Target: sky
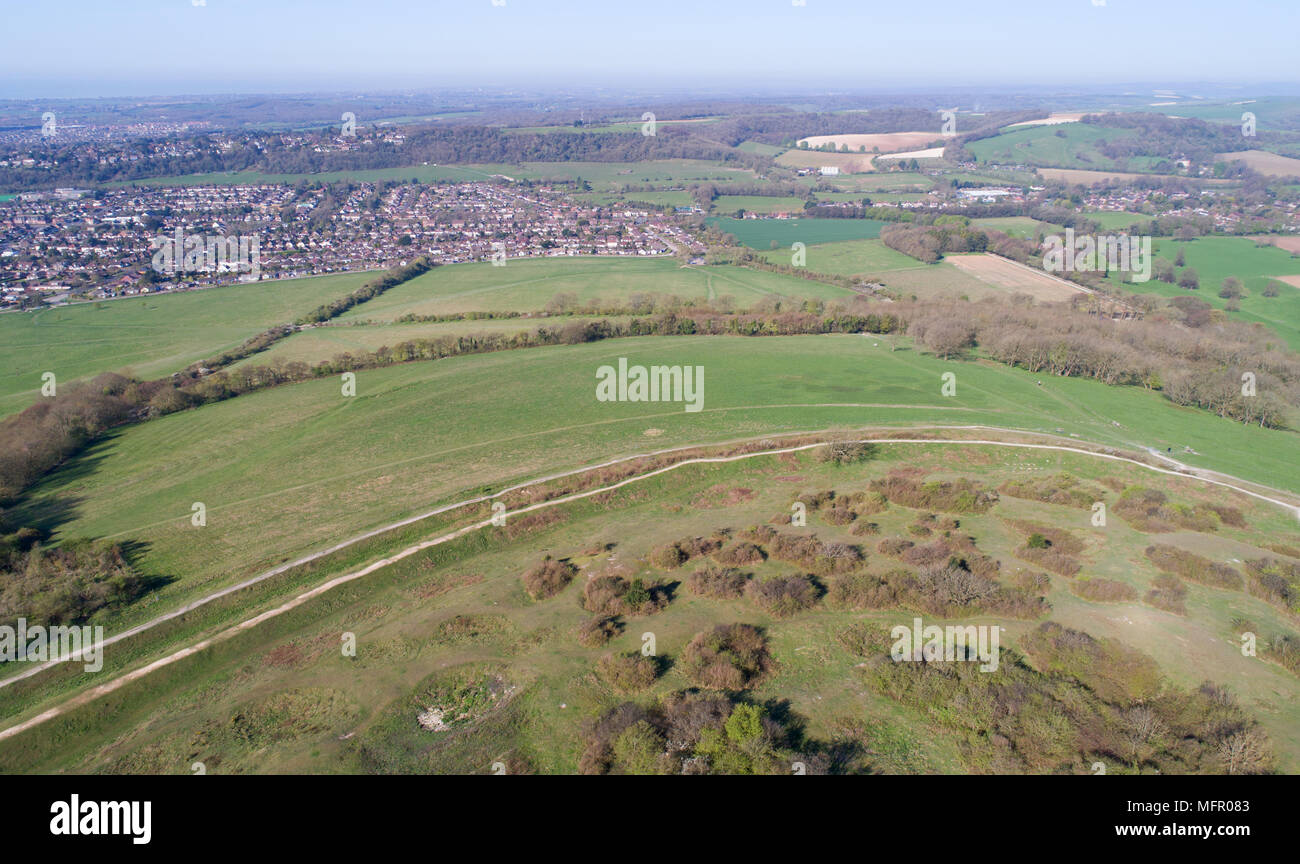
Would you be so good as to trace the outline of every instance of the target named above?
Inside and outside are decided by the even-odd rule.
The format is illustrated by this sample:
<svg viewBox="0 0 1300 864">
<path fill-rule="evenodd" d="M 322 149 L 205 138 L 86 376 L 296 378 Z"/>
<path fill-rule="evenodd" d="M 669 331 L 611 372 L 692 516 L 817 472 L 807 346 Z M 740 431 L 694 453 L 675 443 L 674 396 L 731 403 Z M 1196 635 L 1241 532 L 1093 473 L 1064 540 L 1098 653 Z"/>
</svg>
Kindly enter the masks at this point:
<svg viewBox="0 0 1300 864">
<path fill-rule="evenodd" d="M 439 89 L 461 87 L 557 88 L 602 85 L 652 90 L 657 87 L 787 93 L 897 90 L 928 87 L 1052 85 L 1082 87 L 1129 82 L 1173 85 L 1186 82 L 1262 83 L 1299 81 L 1300 0 L 801 0 L 628 0 L 36 0 L 3 0 L 0 13 L 7 32 L 0 61 L 0 98 L 70 97 Z"/>
</svg>

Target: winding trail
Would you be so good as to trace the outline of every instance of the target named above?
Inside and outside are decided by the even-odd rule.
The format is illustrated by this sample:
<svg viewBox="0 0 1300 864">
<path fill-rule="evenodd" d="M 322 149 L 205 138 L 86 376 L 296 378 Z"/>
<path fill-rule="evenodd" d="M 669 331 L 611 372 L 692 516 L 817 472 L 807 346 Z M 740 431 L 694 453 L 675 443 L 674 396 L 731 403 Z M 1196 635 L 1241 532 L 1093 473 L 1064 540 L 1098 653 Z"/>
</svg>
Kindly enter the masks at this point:
<svg viewBox="0 0 1300 864">
<path fill-rule="evenodd" d="M 354 571 L 326 581 L 277 606 L 139 668 L 84 691 L 27 720 L 0 731 L 0 740 L 5 740 L 110 693 L 153 672 L 253 628 L 335 588 L 361 578 L 418 552 L 450 541 L 493 524 L 492 517 L 408 547 Z M 205 604 L 375 536 L 458 508 L 488 501 L 514 491 L 626 462 L 710 446 L 727 446 L 764 439 L 767 435 L 723 442 L 677 447 L 624 457 L 523 482 L 498 491 L 446 505 L 367 532 L 323 550 L 280 565 L 257 576 L 228 587 L 102 641 L 100 649 L 174 619 Z M 1152 451 L 1153 455 L 1179 467 L 1163 468 L 1125 456 L 1062 444 L 1040 444 L 995 439 L 870 437 L 857 439 L 858 443 L 987 446 L 1067 452 L 1131 464 L 1156 473 L 1198 480 L 1232 490 L 1283 508 L 1300 521 L 1300 505 L 1246 488 L 1239 478 L 1186 466 Z M 828 445 L 824 442 L 769 449 L 728 456 L 693 457 L 601 487 L 525 506 L 509 512 L 511 516 L 565 504 L 608 492 L 690 465 L 723 463 L 804 451 Z M 1026 436 L 1052 437 L 1038 433 L 984 426 L 910 427 L 914 429 L 983 430 Z M 76 662 L 79 654 L 64 661 L 47 661 L 0 682 L 0 689 L 62 662 Z M 831 429 L 797 433 L 782 433 L 781 437 L 831 433 Z M 1108 445 L 1092 445 L 1105 450 Z"/>
</svg>

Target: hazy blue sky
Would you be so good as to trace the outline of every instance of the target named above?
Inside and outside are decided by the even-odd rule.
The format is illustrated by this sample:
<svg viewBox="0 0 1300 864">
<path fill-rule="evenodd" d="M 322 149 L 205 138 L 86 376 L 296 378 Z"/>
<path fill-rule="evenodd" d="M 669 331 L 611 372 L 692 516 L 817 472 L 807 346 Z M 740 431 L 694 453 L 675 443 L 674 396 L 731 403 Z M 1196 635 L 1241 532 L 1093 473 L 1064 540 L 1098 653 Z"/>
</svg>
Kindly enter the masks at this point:
<svg viewBox="0 0 1300 864">
<path fill-rule="evenodd" d="M 487 0 L 209 0 L 138 0 L 4 0 L 5 36 L 0 65 L 0 96 L 14 97 L 434 88 L 448 86 L 606 84 L 742 86 L 781 90 L 885 90 L 909 86 L 1061 84 L 1296 81 L 1300 76 L 1300 0 L 1104 0 L 958 0 L 807 0 L 803 7 L 786 0 L 508 0 L 500 7 Z"/>
</svg>

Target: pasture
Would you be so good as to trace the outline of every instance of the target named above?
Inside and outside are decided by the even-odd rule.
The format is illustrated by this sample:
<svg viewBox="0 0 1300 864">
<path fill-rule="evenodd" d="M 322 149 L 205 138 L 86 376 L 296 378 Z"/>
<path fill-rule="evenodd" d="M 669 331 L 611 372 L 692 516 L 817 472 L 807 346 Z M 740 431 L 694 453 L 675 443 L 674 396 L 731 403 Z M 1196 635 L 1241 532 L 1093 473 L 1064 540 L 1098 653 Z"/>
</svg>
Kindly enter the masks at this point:
<svg viewBox="0 0 1300 864">
<path fill-rule="evenodd" d="M 772 248 L 772 244 L 789 248 L 793 242 L 802 242 L 808 245 L 848 240 L 872 239 L 879 237 L 880 230 L 886 223 L 877 220 L 863 219 L 816 218 L 794 219 L 740 219 L 717 217 L 710 217 L 706 223 L 722 231 L 734 235 L 741 244 L 753 249 L 767 250 Z"/>
<path fill-rule="evenodd" d="M 485 311 L 542 312 L 557 295 L 568 295 L 579 303 L 598 302 L 607 307 L 628 307 L 639 296 L 679 297 L 683 302 L 718 302 L 729 296 L 736 308 L 747 308 L 766 296 L 829 299 L 848 295 L 836 286 L 783 275 L 728 266 L 686 267 L 675 258 L 625 257 L 558 257 L 512 260 L 500 267 L 484 262 L 447 265 L 436 268 L 344 313 L 339 321 L 393 321 L 411 313 L 418 316 Z"/>
<path fill-rule="evenodd" d="M 269 389 L 121 429 L 46 478 L 9 515 L 14 522 L 45 527 L 57 541 L 72 537 L 106 537 L 138 543 L 138 565 L 146 574 L 169 580 L 148 602 L 129 607 L 115 626 L 204 593 L 338 540 L 477 492 L 618 456 L 699 443 L 834 427 L 984 424 L 1067 435 L 1122 447 L 1194 448 L 1179 459 L 1294 491 L 1300 489 L 1300 466 L 1293 458 L 1297 433 L 1251 427 L 1171 404 L 1154 393 L 1081 379 L 1040 377 L 992 363 L 947 361 L 917 352 L 897 337 L 845 336 L 771 337 L 645 337 L 468 356 L 358 371 L 355 397 L 343 397 L 337 376 Z M 703 366 L 706 374 L 703 411 L 688 414 L 680 403 L 608 403 L 595 399 L 595 370 L 622 357 L 633 363 Z M 941 396 L 941 374 L 952 370 L 959 380 L 956 396 Z M 198 529 L 190 523 L 192 502 L 206 505 L 207 525 Z"/>
<path fill-rule="evenodd" d="M 1294 350 L 1300 350 L 1300 288 L 1283 283 L 1278 297 L 1265 297 L 1262 292 L 1271 277 L 1300 275 L 1300 261 L 1284 250 L 1271 245 L 1259 246 L 1248 237 L 1199 237 L 1191 241 L 1178 241 L 1172 238 L 1153 238 L 1153 256 L 1173 261 L 1179 249 L 1183 251 L 1187 266 L 1196 270 L 1201 287 L 1194 291 L 1152 279 L 1144 283 L 1121 283 L 1117 274 L 1110 277 L 1114 283 L 1125 290 L 1141 293 L 1153 293 L 1164 297 L 1193 296 L 1220 310 L 1228 301 L 1218 296 L 1223 280 L 1233 275 L 1242 281 L 1246 296 L 1238 301 L 1240 310 L 1228 314 L 1238 319 L 1260 323 L 1274 331 Z"/>
<path fill-rule="evenodd" d="M 273 326 L 289 322 L 320 305 L 349 293 L 377 275 L 370 271 L 215 287 L 195 291 L 146 295 L 0 315 L 0 415 L 14 414 L 38 398 L 43 372 L 53 372 L 59 385 L 108 371 L 129 372 L 140 377 L 156 377 L 180 370 L 190 364 L 238 346 L 246 339 Z"/>
<path fill-rule="evenodd" d="M 1075 169 L 1105 169 L 1126 170 L 1127 164 L 1106 157 L 1099 149 L 1100 142 L 1112 142 L 1131 137 L 1136 133 L 1130 129 L 1108 128 L 1084 124 L 1029 126 L 1008 131 L 993 137 L 970 142 L 966 147 L 982 162 L 989 162 Z"/>
</svg>

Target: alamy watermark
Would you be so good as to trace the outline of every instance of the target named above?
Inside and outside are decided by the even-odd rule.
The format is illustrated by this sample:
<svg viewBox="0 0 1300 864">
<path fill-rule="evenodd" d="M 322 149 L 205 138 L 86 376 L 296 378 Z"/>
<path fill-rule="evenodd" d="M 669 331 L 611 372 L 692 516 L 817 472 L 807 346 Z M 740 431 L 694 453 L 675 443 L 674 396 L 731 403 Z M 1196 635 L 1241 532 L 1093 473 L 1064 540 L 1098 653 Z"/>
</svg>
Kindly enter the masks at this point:
<svg viewBox="0 0 1300 864">
<path fill-rule="evenodd" d="M 1133 282 L 1144 282 L 1150 280 L 1152 269 L 1152 240 L 1150 236 L 1112 235 L 1075 235 L 1073 228 L 1067 228 L 1064 236 L 1052 235 L 1045 238 L 1044 245 L 1047 249 L 1043 258 L 1043 268 L 1049 272 L 1065 272 L 1122 271 L 1130 273 Z"/>
<path fill-rule="evenodd" d="M 57 625 L 48 627 L 41 625 L 28 626 L 25 618 L 19 618 L 16 625 L 0 625 L 0 663 L 15 662 L 57 662 L 82 661 L 86 672 L 99 672 L 103 666 L 102 650 L 104 638 L 103 627 Z"/>
<path fill-rule="evenodd" d="M 1000 627 L 993 625 L 940 626 L 936 625 L 923 626 L 923 620 L 918 617 L 913 619 L 913 626 L 897 625 L 891 629 L 891 638 L 896 640 L 891 650 L 891 656 L 895 662 L 914 661 L 981 661 L 980 672 L 995 672 L 999 665 L 999 651 Z"/>
<path fill-rule="evenodd" d="M 617 367 L 603 364 L 596 371 L 596 399 L 601 402 L 685 402 L 685 412 L 694 413 L 702 410 L 704 397 L 704 366 L 629 366 L 627 358 L 619 358 Z"/>
<path fill-rule="evenodd" d="M 172 236 L 158 236 L 150 239 L 150 248 L 155 250 L 151 261 L 153 269 L 159 273 L 170 275 L 180 272 L 229 272 L 248 273 L 255 279 L 259 278 L 261 268 L 259 235 L 220 236 L 186 235 L 182 228 L 176 228 Z"/>
</svg>

